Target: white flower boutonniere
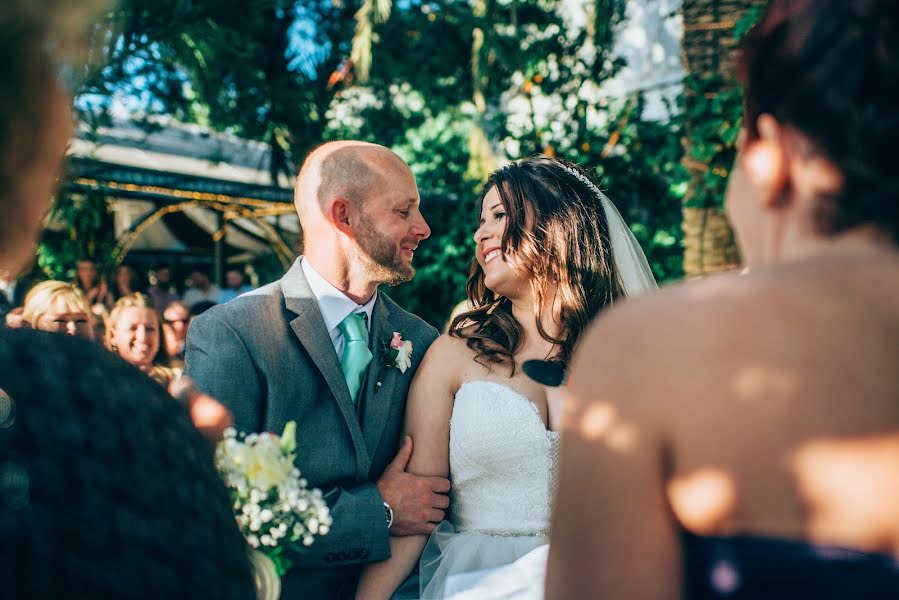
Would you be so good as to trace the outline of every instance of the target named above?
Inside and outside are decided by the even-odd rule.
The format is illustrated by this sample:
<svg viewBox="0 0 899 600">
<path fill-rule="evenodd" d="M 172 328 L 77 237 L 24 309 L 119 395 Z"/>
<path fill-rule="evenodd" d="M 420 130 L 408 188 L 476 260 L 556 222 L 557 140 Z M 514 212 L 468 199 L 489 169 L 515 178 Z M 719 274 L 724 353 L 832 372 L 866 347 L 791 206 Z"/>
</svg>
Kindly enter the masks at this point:
<svg viewBox="0 0 899 600">
<path fill-rule="evenodd" d="M 376 386 L 376 393 L 380 388 L 387 370 L 392 367 L 397 368 L 401 373 L 405 373 L 411 365 L 411 360 L 413 349 L 412 341 L 404 340 L 399 332 L 394 332 L 391 339 L 382 343 L 382 353 L 384 358 L 384 362 L 380 370 Z"/>
</svg>

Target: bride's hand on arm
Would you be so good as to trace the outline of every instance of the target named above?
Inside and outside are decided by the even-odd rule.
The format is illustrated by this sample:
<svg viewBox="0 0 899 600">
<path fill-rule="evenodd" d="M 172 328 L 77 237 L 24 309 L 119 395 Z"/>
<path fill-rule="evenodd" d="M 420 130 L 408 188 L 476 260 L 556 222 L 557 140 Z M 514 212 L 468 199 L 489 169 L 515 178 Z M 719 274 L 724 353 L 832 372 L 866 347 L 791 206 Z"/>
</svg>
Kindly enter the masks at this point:
<svg viewBox="0 0 899 600">
<path fill-rule="evenodd" d="M 360 600 L 388 599 L 411 572 L 423 549 L 429 534 L 444 517 L 444 512 L 448 507 L 449 475 L 449 425 L 455 392 L 458 387 L 458 355 L 457 340 L 443 336 L 433 343 L 418 369 L 411 385 L 407 401 L 405 431 L 407 437 L 397 458 L 385 472 L 378 484 L 383 496 L 395 511 L 395 521 L 391 531 L 391 559 L 370 565 L 363 571 L 355 597 Z M 392 486 L 402 477 L 409 478 L 410 490 L 417 488 L 413 480 L 426 480 L 432 493 L 404 495 L 398 486 Z M 399 465 L 411 449 L 411 455 L 404 469 Z M 437 488 L 434 482 L 444 482 Z M 408 529 L 413 535 L 403 535 Z"/>
</svg>

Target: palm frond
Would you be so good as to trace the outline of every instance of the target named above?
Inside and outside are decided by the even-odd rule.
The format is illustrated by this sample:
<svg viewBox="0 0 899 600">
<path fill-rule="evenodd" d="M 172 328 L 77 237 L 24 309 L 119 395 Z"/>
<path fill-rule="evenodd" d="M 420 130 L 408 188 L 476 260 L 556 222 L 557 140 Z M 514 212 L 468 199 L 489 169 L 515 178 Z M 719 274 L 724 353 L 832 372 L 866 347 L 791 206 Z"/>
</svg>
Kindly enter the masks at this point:
<svg viewBox="0 0 899 600">
<path fill-rule="evenodd" d="M 360 83 L 364 83 L 368 80 L 372 59 L 373 26 L 384 22 L 389 18 L 392 7 L 392 0 L 364 0 L 354 16 L 356 23 L 355 33 L 353 38 L 350 59 L 354 67 L 354 71 L 357 79 Z"/>
</svg>

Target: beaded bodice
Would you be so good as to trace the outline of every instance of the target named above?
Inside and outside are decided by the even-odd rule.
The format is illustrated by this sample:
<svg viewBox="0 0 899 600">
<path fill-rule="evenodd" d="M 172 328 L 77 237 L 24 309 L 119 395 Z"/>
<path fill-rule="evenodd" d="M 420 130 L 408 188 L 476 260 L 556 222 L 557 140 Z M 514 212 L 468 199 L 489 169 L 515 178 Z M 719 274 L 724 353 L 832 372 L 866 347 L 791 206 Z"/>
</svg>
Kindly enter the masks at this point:
<svg viewBox="0 0 899 600">
<path fill-rule="evenodd" d="M 504 384 L 486 381 L 474 381 L 463 384 L 456 394 L 450 426 L 449 462 L 452 487 L 450 517 L 457 530 L 482 532 L 497 535 L 543 535 L 548 529 L 551 502 L 555 491 L 559 440 L 559 434 L 546 429 L 534 404 L 524 395 Z"/>
</svg>

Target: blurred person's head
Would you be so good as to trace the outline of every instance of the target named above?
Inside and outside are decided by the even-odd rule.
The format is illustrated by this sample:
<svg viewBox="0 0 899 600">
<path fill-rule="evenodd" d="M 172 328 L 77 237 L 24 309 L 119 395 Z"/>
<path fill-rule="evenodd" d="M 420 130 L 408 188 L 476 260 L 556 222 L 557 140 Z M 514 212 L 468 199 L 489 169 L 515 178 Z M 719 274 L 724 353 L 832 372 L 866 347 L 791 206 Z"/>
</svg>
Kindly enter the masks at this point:
<svg viewBox="0 0 899 600">
<path fill-rule="evenodd" d="M 230 269 L 226 271 L 225 278 L 227 287 L 238 291 L 244 285 L 245 277 L 243 271 L 239 269 Z"/>
<path fill-rule="evenodd" d="M 22 316 L 25 323 L 32 328 L 44 331 L 62 333 L 93 339 L 94 333 L 93 325 L 94 321 L 93 316 L 81 291 L 73 284 L 57 281 L 45 281 L 35 285 L 27 294 L 24 303 Z"/>
<path fill-rule="evenodd" d="M 83 290 L 88 290 L 99 283 L 99 273 L 96 262 L 90 258 L 81 258 L 76 263 L 76 267 L 77 285 Z"/>
<path fill-rule="evenodd" d="M 105 338 L 106 346 L 126 361 L 144 370 L 149 370 L 153 365 L 160 350 L 161 327 L 158 314 L 147 297 L 139 292 L 123 297 L 116 302 L 107 319 Z"/>
<path fill-rule="evenodd" d="M 186 408 L 171 398 L 159 385 L 96 345 L 76 338 L 19 330 L 0 333 L 0 388 L 5 392 L 0 420 L 0 455 L 5 476 L 0 511 L 0 576 L 4 597 L 43 600 L 68 597 L 143 600 L 159 598 L 211 598 L 235 600 L 255 597 L 246 543 L 236 525 L 229 496 L 214 467 L 210 445 L 192 425 Z"/>
<path fill-rule="evenodd" d="M 190 312 L 187 306 L 181 301 L 174 301 L 167 306 L 162 314 L 163 318 L 162 323 L 164 342 L 164 346 L 169 356 L 174 357 L 183 353 L 190 317 Z"/>
<path fill-rule="evenodd" d="M 86 0 L 78 3 L 59 0 L 4 0 L 0 9 L 0 56 L 2 60 L 0 79 L 0 267 L 19 272 L 35 259 L 34 247 L 61 173 L 64 152 L 72 131 L 71 96 L 59 83 L 56 72 L 63 57 L 77 61 L 86 56 L 85 36 L 99 9 L 110 4 L 104 0 Z"/>
<path fill-rule="evenodd" d="M 743 140 L 728 188 L 728 212 L 748 263 L 773 261 L 810 243 L 871 226 L 895 240 L 899 237 L 899 170 L 895 168 L 896 142 L 899 137 L 899 13 L 895 0 L 774 0 L 762 18 L 747 36 L 741 62 L 745 101 Z"/>
<path fill-rule="evenodd" d="M 210 278 L 207 270 L 200 267 L 196 267 L 191 271 L 190 278 L 190 286 L 202 290 L 207 290 L 210 286 Z"/>
<path fill-rule="evenodd" d="M 160 264 L 155 267 L 153 275 L 155 280 L 155 284 L 161 287 L 168 287 L 171 282 L 171 269 L 169 265 L 165 264 Z"/>
<path fill-rule="evenodd" d="M 122 264 L 116 267 L 115 276 L 116 289 L 120 295 L 126 295 L 135 292 L 137 287 L 137 275 L 133 267 L 129 265 Z"/>
</svg>

